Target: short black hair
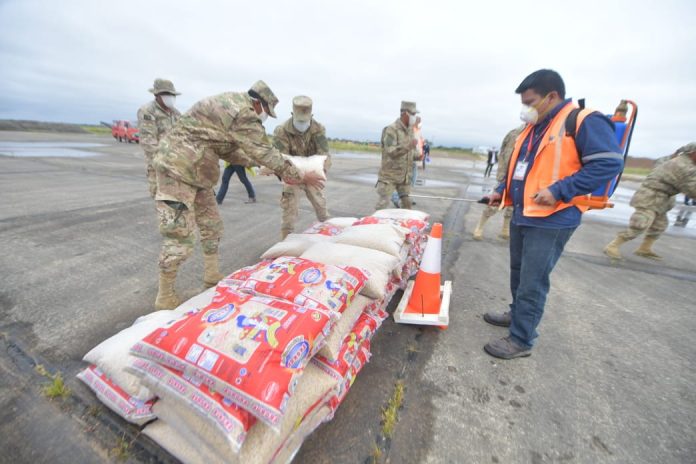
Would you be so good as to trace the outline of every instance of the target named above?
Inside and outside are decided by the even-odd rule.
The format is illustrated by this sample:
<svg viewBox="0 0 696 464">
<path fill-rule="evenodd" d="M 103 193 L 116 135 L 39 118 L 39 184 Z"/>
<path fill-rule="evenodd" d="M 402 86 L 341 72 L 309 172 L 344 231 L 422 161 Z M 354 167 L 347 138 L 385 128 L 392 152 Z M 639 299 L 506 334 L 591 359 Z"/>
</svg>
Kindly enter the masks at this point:
<svg viewBox="0 0 696 464">
<path fill-rule="evenodd" d="M 515 93 L 520 94 L 530 89 L 542 96 L 545 96 L 552 91 L 556 91 L 561 99 L 565 99 L 565 85 L 560 75 L 555 71 L 548 69 L 542 69 L 534 72 L 526 77 L 520 84 L 515 91 Z"/>
</svg>

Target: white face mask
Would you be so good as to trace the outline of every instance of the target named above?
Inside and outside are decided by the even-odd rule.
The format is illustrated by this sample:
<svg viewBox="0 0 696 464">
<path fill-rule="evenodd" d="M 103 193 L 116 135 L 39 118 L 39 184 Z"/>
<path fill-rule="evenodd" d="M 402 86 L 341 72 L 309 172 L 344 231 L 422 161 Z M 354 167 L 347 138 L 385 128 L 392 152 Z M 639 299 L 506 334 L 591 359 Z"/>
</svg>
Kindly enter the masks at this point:
<svg viewBox="0 0 696 464">
<path fill-rule="evenodd" d="M 268 117 L 268 115 L 265 111 L 262 104 L 259 102 L 259 104 L 261 108 L 261 113 L 257 113 L 258 116 L 262 123 L 266 121 Z M 257 101 L 259 101 L 258 100 L 254 100 Z"/>
<path fill-rule="evenodd" d="M 161 99 L 165 106 L 170 109 L 174 109 L 175 108 L 176 96 L 167 94 L 165 95 L 161 95 Z"/>
<path fill-rule="evenodd" d="M 520 112 L 520 119 L 524 122 L 530 124 L 535 124 L 538 120 L 538 111 L 533 107 L 524 104 Z"/>
<path fill-rule="evenodd" d="M 293 125 L 296 130 L 302 133 L 306 132 L 309 128 L 311 124 L 311 120 L 309 121 L 298 121 L 293 118 Z"/>
<path fill-rule="evenodd" d="M 414 114 L 410 114 L 409 112 L 408 117 L 409 115 L 409 126 L 412 127 L 416 124 L 417 116 Z"/>
</svg>

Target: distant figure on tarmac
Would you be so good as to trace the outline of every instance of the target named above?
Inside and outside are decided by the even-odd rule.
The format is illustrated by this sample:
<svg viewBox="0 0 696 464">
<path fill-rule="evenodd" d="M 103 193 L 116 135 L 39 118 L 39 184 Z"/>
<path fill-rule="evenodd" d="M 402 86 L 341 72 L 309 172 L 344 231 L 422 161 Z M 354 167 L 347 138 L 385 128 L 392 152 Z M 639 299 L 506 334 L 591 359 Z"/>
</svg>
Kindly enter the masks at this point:
<svg viewBox="0 0 696 464">
<path fill-rule="evenodd" d="M 414 136 L 413 128 L 416 124 L 416 119 L 418 111 L 415 102 L 401 101 L 400 117 L 396 121 L 383 129 L 381 138 L 382 154 L 381 166 L 376 187 L 379 198 L 375 208 L 377 210 L 386 208 L 389 204 L 391 194 L 395 189 L 399 197 L 401 208 L 411 209 L 412 203 L 409 197 L 410 192 L 413 163 L 415 157 L 418 141 Z"/>
<path fill-rule="evenodd" d="M 216 201 L 218 205 L 222 204 L 226 195 L 231 177 L 236 173 L 241 182 L 244 186 L 247 192 L 248 198 L 244 203 L 247 204 L 256 203 L 256 198 L 254 188 L 247 176 L 245 166 L 238 164 L 231 164 L 225 161 L 225 168 L 222 177 L 219 189 L 216 196 Z"/>
<path fill-rule="evenodd" d="M 141 107 L 137 113 L 140 143 L 145 155 L 147 166 L 147 173 L 150 195 L 154 200 L 156 193 L 156 173 L 151 163 L 159 142 L 178 120 L 181 114 L 175 107 L 176 96 L 180 95 L 170 80 L 157 78 L 149 91 L 155 95 L 155 99 Z"/>
<path fill-rule="evenodd" d="M 425 172 L 426 167 L 426 163 L 430 163 L 430 145 L 428 141 L 424 141 L 423 148 L 423 152 L 422 167 Z"/>
<path fill-rule="evenodd" d="M 492 170 L 493 167 L 497 161 L 496 156 L 496 152 L 495 148 L 490 148 L 487 152 L 487 164 L 484 173 L 484 178 L 486 178 L 490 177 Z"/>
<path fill-rule="evenodd" d="M 218 246 L 224 228 L 213 192 L 220 175 L 219 159 L 234 164 L 255 164 L 266 166 L 287 183 L 305 183 L 317 186 L 323 182 L 314 174 L 303 175 L 272 146 L 266 134 L 263 124 L 267 116 L 274 117 L 278 99 L 264 81 L 258 81 L 246 92 L 228 92 L 206 98 L 194 104 L 162 140 L 153 160 L 157 175 L 156 205 L 160 221 L 159 227 L 163 240 L 159 261 L 160 270 L 158 295 L 155 304 L 156 309 L 170 309 L 179 305 L 180 301 L 175 292 L 175 281 L 179 266 L 192 254 L 195 237 L 195 229 L 198 228 L 204 256 L 204 285 L 211 287 L 224 277 L 219 270 Z"/>
<path fill-rule="evenodd" d="M 510 284 L 512 299 L 509 311 L 502 313 L 485 313 L 484 320 L 493 325 L 509 327 L 509 335 L 484 345 L 485 351 L 492 356 L 505 359 L 529 356 L 538 335 L 536 329 L 542 318 L 550 285 L 549 277 L 567 242 L 580 223 L 582 214 L 588 208 L 575 203 L 575 197 L 592 192 L 618 175 L 623 165 L 623 156 L 616 140 L 613 124 L 605 115 L 586 109 L 579 111 L 575 137 L 558 137 L 564 128 L 567 116 L 577 107 L 570 98 L 566 99 L 564 82 L 557 72 L 543 68 L 527 76 L 516 89 L 523 105 L 520 117 L 527 125 L 516 140 L 505 178 L 490 196 L 489 204 L 493 206 L 502 202 L 504 206 L 513 206 L 513 213 L 510 229 Z"/>
<path fill-rule="evenodd" d="M 672 155 L 650 172 L 632 198 L 629 204 L 636 209 L 630 218 L 628 229 L 618 234 L 616 238 L 604 248 L 604 253 L 612 259 L 623 259 L 618 247 L 644 233 L 645 236 L 640 246 L 634 253 L 639 256 L 658 260 L 663 258 L 652 250 L 652 246 L 669 225 L 667 214 L 675 205 L 675 196 L 680 192 L 690 197 L 696 197 L 696 142 L 681 147 Z"/>
<path fill-rule="evenodd" d="M 315 120 L 312 113 L 313 103 L 310 97 L 304 96 L 296 96 L 293 100 L 293 109 L 291 117 L 281 125 L 277 126 L 274 132 L 274 146 L 283 153 L 295 156 L 306 157 L 314 155 L 326 155 L 327 159 L 323 168 L 327 172 L 331 165 L 330 154 L 324 126 Z M 281 239 L 293 232 L 299 211 L 298 206 L 300 193 L 304 193 L 314 209 L 317 218 L 321 223 L 329 218 L 323 187 L 319 188 L 314 186 L 304 185 L 290 185 L 284 184 L 280 202 L 282 210 Z"/>
<path fill-rule="evenodd" d="M 496 174 L 496 179 L 498 183 L 502 182 L 505 178 L 507 172 L 509 160 L 514 148 L 516 140 L 524 128 L 523 125 L 508 132 L 502 142 L 498 159 L 498 166 Z M 483 236 L 484 226 L 487 221 L 499 211 L 500 207 L 487 205 L 483 211 L 480 219 L 473 233 L 474 240 L 482 240 Z M 502 229 L 499 235 L 499 237 L 505 240 L 509 240 L 509 227 L 512 214 L 512 207 L 507 206 L 503 208 L 504 214 L 504 220 Z"/>
</svg>

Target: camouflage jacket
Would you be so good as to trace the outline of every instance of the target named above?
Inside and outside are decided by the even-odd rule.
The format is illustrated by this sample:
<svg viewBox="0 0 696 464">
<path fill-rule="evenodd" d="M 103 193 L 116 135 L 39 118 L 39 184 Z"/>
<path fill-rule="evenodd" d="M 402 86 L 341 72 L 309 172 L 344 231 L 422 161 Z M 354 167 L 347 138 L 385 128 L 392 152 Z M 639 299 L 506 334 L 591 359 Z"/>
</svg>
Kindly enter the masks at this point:
<svg viewBox="0 0 696 464">
<path fill-rule="evenodd" d="M 283 178 L 297 181 L 301 180 L 301 175 L 295 167 L 281 157 L 280 152 L 272 146 L 259 117 L 254 110 L 251 98 L 245 93 L 228 92 L 200 100 L 182 115 L 179 121 L 160 143 L 153 161 L 158 177 L 158 195 L 155 199 L 181 201 L 193 204 L 191 190 L 179 184 L 185 184 L 195 189 L 211 189 L 216 185 L 220 173 L 219 160 L 221 159 L 231 164 L 252 165 L 259 165 L 267 167 Z M 159 178 L 166 179 L 163 183 Z"/>
<path fill-rule="evenodd" d="M 525 126 L 521 125 L 507 133 L 502 142 L 498 159 L 498 167 L 496 173 L 496 179 L 499 184 L 501 182 L 506 178 L 507 174 L 509 161 L 514 148 L 517 137 L 520 135 Z"/>
<path fill-rule="evenodd" d="M 291 118 L 275 128 L 273 144 L 281 153 L 297 156 L 326 155 L 328 161 L 324 164 L 327 170 L 330 166 L 330 154 L 324 126 L 312 118 L 310 127 L 306 132 L 302 133 L 296 130 Z"/>
<path fill-rule="evenodd" d="M 658 165 L 646 178 L 631 199 L 630 205 L 637 208 L 651 209 L 659 213 L 667 212 L 675 205 L 675 197 L 679 192 L 691 197 L 696 197 L 696 165 L 687 154 L 681 154 Z"/>
<path fill-rule="evenodd" d="M 382 149 L 382 160 L 381 167 L 378 178 L 379 181 L 401 184 L 409 183 L 412 174 L 413 162 L 415 155 L 415 148 L 412 144 L 414 137 L 413 131 L 402 123 L 399 118 L 395 122 L 383 129 L 381 141 Z"/>
<path fill-rule="evenodd" d="M 159 142 L 164 136 L 170 130 L 180 117 L 181 113 L 175 109 L 170 112 L 165 111 L 154 99 L 140 108 L 137 113 L 140 144 L 148 160 L 151 161 L 153 156 L 157 149 Z"/>
</svg>

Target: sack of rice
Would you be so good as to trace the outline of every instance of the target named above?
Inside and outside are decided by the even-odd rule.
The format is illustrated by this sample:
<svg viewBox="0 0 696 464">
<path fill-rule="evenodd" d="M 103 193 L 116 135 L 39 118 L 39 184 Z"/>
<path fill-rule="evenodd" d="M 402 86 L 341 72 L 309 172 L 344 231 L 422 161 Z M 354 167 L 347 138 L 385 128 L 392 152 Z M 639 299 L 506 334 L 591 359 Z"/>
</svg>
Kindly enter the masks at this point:
<svg viewBox="0 0 696 464">
<path fill-rule="evenodd" d="M 407 240 L 412 234 L 417 235 L 423 234 L 427 230 L 428 224 L 427 222 L 416 219 L 405 219 L 383 218 L 372 216 L 367 216 L 355 221 L 352 225 L 357 226 L 357 225 L 380 224 L 394 224 L 409 230 L 409 234 L 407 236 Z"/>
<path fill-rule="evenodd" d="M 296 156 L 284 154 L 282 156 L 292 164 L 304 175 L 308 173 L 315 174 L 325 181 L 326 179 L 326 175 L 324 167 L 327 157 L 326 155 Z"/>
<path fill-rule="evenodd" d="M 239 293 L 229 291 L 224 300 L 176 322 L 172 326 L 154 331 L 133 346 L 131 354 L 165 365 L 201 381 L 272 427 L 278 427 L 291 396 L 307 362 L 320 349 L 332 323 L 329 312 L 307 308 L 282 300 Z"/>
<path fill-rule="evenodd" d="M 157 407 L 153 409 L 154 415 L 172 424 L 171 410 L 181 415 L 189 428 L 198 430 L 205 436 L 215 437 L 217 446 L 227 448 L 230 452 L 235 453 L 239 451 L 249 429 L 257 421 L 254 417 L 218 393 L 212 391 L 205 385 L 193 378 L 153 362 L 137 358 L 131 366 L 131 370 L 143 379 L 144 383 L 158 396 Z"/>
<path fill-rule="evenodd" d="M 321 234 L 311 233 L 313 234 L 290 234 L 282 241 L 277 243 L 264 252 L 261 256 L 262 259 L 273 259 L 282 256 L 298 257 L 313 245 L 319 242 L 324 242 L 330 240 L 330 236 Z"/>
<path fill-rule="evenodd" d="M 330 243 L 317 243 L 306 250 L 300 257 L 306 259 L 320 263 L 341 266 L 348 266 L 367 271 L 368 279 L 361 291 L 362 294 L 370 298 L 382 298 L 385 292 L 385 288 L 393 272 L 400 272 L 399 259 L 389 254 L 374 249 L 328 242 Z"/>
<path fill-rule="evenodd" d="M 359 218 L 353 217 L 334 217 L 328 219 L 324 222 L 340 228 L 342 229 L 351 226 Z"/>
<path fill-rule="evenodd" d="M 369 361 L 371 356 L 370 349 L 370 340 L 366 340 L 362 342 L 358 351 L 352 359 L 342 382 L 339 390 L 336 395 L 329 400 L 329 405 L 333 413 L 340 406 L 356 379 L 358 374 Z"/>
<path fill-rule="evenodd" d="M 352 330 L 358 320 L 368 306 L 373 301 L 359 294 L 346 309 L 337 323 L 333 326 L 329 335 L 326 339 L 325 344 L 317 354 L 326 358 L 331 361 L 337 361 L 343 341 Z"/>
<path fill-rule="evenodd" d="M 333 224 L 326 222 L 319 222 L 314 224 L 307 229 L 302 233 L 307 234 L 318 234 L 322 235 L 333 236 L 339 234 L 343 229 L 343 227 L 339 227 Z"/>
<path fill-rule="evenodd" d="M 382 209 L 374 212 L 372 215 L 373 216 L 381 218 L 404 219 L 414 219 L 426 222 L 428 222 L 429 218 L 429 214 L 421 211 L 410 209 Z"/>
<path fill-rule="evenodd" d="M 132 359 L 130 352 L 132 346 L 158 327 L 164 327 L 180 318 L 172 311 L 165 310 L 152 313 L 138 319 L 135 324 L 121 331 L 97 345 L 84 356 L 83 360 L 96 366 L 129 395 L 140 400 L 146 401 L 153 398 L 152 393 L 144 386 L 139 379 L 126 371 L 127 367 Z"/>
<path fill-rule="evenodd" d="M 235 464 L 239 461 L 226 459 L 218 454 L 211 447 L 206 446 L 189 433 L 182 433 L 163 420 L 159 419 L 145 426 L 142 433 L 151 439 L 177 459 L 185 464 Z"/>
<path fill-rule="evenodd" d="M 227 276 L 219 282 L 218 286 L 223 285 L 232 288 L 236 288 L 238 287 L 255 272 L 261 269 L 268 267 L 272 261 L 271 259 L 265 259 L 253 265 L 244 267 Z"/>
<path fill-rule="evenodd" d="M 255 272 L 239 287 L 241 291 L 264 295 L 286 300 L 309 309 L 320 309 L 340 314 L 352 300 L 362 289 L 367 279 L 365 273 L 359 269 L 348 266 L 341 267 L 323 264 L 297 257 L 278 257 L 270 265 Z"/>
<path fill-rule="evenodd" d="M 95 366 L 92 365 L 77 374 L 77 378 L 84 382 L 106 406 L 127 421 L 139 425 L 141 425 L 156 418 L 152 411 L 152 407 L 154 400 L 143 401 L 131 396 L 110 379 Z"/>
<path fill-rule="evenodd" d="M 392 224 L 370 224 L 366 225 L 352 226 L 345 229 L 339 234 L 333 237 L 333 242 L 373 249 L 390 254 L 398 258 L 402 247 L 405 241 L 407 230 L 399 226 Z"/>
<path fill-rule="evenodd" d="M 312 430 L 327 418 L 331 410 L 326 406 L 329 399 L 335 396 L 338 386 L 336 381 L 312 365 L 308 365 L 305 373 L 298 383 L 296 391 L 289 403 L 285 416 L 276 430 L 259 421 L 251 427 L 239 453 L 231 453 L 228 447 L 220 444 L 213 435 L 204 435 L 195 425 L 192 429 L 188 412 L 180 408 L 168 408 L 165 400 L 154 410 L 168 419 L 156 421 L 145 429 L 146 434 L 186 464 L 196 464 L 201 462 L 195 452 L 200 448 L 207 459 L 210 454 L 216 458 L 212 462 L 255 464 L 280 463 L 285 450 L 293 443 L 298 443 L 296 432 L 302 433 L 308 429 Z M 178 443 L 173 443 L 172 437 L 186 437 Z M 167 425 L 154 426 L 160 423 Z M 306 434 L 300 436 L 303 440 Z"/>
</svg>

